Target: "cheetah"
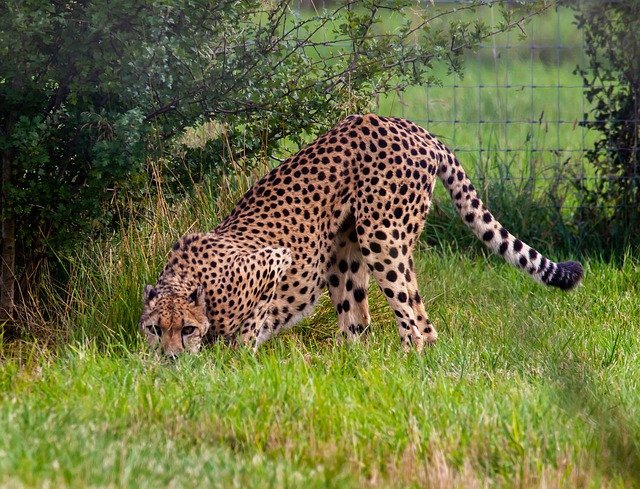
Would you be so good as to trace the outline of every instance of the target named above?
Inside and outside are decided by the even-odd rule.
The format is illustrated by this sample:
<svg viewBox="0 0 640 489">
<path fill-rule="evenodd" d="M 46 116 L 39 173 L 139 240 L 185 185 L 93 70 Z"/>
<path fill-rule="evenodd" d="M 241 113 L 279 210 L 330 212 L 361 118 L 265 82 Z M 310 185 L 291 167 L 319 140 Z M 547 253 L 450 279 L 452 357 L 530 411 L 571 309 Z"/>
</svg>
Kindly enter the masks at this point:
<svg viewBox="0 0 640 489">
<path fill-rule="evenodd" d="M 197 352 L 202 344 L 217 339 L 256 347 L 310 313 L 326 286 L 338 316 L 339 338 L 356 339 L 369 328 L 368 283 L 373 275 L 395 315 L 402 348 L 420 350 L 436 341 L 438 335 L 426 312 L 419 290 L 412 255 L 431 203 L 436 176 L 444 183 L 461 218 L 488 248 L 541 283 L 567 290 L 581 283 L 583 267 L 575 261 L 555 263 L 508 232 L 485 207 L 456 157 L 429 132 L 406 119 L 371 115 L 353 115 L 269 172 L 243 196 L 231 214 L 210 232 L 186 235 L 175 243 L 156 285 L 144 287 L 143 310 L 139 324 L 149 343 L 171 358 L 184 351 Z"/>
</svg>

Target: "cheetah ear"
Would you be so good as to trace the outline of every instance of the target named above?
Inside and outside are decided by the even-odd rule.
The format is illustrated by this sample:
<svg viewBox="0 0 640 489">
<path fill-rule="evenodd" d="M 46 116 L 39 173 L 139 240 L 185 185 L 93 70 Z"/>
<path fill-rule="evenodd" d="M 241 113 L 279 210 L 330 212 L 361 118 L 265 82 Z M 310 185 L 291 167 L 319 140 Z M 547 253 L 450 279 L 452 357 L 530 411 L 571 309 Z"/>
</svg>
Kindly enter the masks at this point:
<svg viewBox="0 0 640 489">
<path fill-rule="evenodd" d="M 188 295 L 188 300 L 198 307 L 203 308 L 205 307 L 205 293 L 202 285 L 199 285 L 196 289 L 195 288 L 189 296 Z"/>
<path fill-rule="evenodd" d="M 157 298 L 158 294 L 157 290 L 151 285 L 146 285 L 144 289 L 143 296 L 143 301 L 146 305 L 152 301 L 156 298 Z"/>
</svg>

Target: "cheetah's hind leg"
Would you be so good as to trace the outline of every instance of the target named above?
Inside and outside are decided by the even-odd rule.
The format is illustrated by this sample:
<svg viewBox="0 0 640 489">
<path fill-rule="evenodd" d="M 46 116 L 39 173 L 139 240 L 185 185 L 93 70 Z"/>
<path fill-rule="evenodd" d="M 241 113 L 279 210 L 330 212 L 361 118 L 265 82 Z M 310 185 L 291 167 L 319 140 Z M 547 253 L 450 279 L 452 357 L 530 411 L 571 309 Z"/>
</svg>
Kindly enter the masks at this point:
<svg viewBox="0 0 640 489">
<path fill-rule="evenodd" d="M 404 351 L 409 350 L 413 346 L 419 352 L 427 345 L 433 344 L 437 339 L 437 333 L 426 313 L 423 302 L 419 294 L 412 260 L 413 242 L 408 245 L 393 238 L 391 234 L 378 232 L 374 234 L 372 230 L 362 227 L 362 234 L 359 238 L 362 244 L 361 249 L 364 261 L 371 272 L 395 314 L 400 338 Z"/>
<path fill-rule="evenodd" d="M 338 341 L 351 341 L 359 339 L 369 329 L 371 320 L 369 310 L 367 293 L 370 275 L 369 271 L 365 264 L 360 249 L 355 229 L 353 215 L 345 220 L 336 238 L 336 249 L 328 272 L 327 279 L 329 294 L 338 316 L 339 333 Z"/>
</svg>

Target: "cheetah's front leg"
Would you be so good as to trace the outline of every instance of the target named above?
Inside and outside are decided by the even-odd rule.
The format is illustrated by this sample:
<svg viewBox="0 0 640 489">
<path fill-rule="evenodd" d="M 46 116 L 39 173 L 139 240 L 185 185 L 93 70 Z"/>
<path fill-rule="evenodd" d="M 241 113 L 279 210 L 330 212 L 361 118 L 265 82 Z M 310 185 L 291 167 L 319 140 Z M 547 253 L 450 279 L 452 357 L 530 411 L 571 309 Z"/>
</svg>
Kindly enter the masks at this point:
<svg viewBox="0 0 640 489">
<path fill-rule="evenodd" d="M 270 302 L 273 296 L 272 294 L 268 301 L 261 301 L 256 307 L 253 312 L 253 314 L 243 325 L 241 331 L 241 343 L 247 347 L 251 348 L 255 351 L 262 341 L 260 341 L 260 335 L 266 325 L 269 312 Z"/>
<path fill-rule="evenodd" d="M 240 330 L 242 343 L 255 349 L 264 341 L 265 332 L 271 331 L 270 327 L 271 319 L 270 309 L 274 298 L 277 285 L 291 265 L 292 261 L 290 249 L 284 248 L 274 248 L 266 247 L 252 253 L 238 257 L 236 263 L 238 270 L 247 277 L 247 282 L 254 285 L 250 294 L 246 295 L 245 300 L 255 300 L 255 305 L 249 316 L 241 326 Z"/>
</svg>

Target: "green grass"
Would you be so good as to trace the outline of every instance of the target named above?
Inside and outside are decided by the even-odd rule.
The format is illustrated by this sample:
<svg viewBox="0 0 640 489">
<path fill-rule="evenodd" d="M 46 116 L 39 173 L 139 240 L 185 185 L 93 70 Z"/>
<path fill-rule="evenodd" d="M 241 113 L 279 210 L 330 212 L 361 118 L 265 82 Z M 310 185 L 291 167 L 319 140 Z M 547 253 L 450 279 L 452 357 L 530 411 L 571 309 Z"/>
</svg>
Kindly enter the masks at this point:
<svg viewBox="0 0 640 489">
<path fill-rule="evenodd" d="M 453 487 L 481 485 L 514 486 L 618 487 L 640 485 L 640 419 L 639 386 L 640 262 L 628 255 L 617 267 L 596 258 L 586 261 L 585 285 L 570 294 L 544 288 L 496 258 L 455 246 L 420 250 L 415 263 L 427 309 L 441 336 L 438 344 L 421 355 L 401 351 L 392 314 L 380 293 L 371 289 L 372 332 L 364 342 L 343 346 L 335 345 L 336 318 L 325 296 L 314 314 L 297 327 L 268 342 L 255 354 L 218 345 L 170 364 L 146 350 L 136 329 L 143 283 L 153 281 L 173 240 L 188 230 L 211 228 L 251 180 L 235 177 L 218 188 L 204 187 L 189 200 L 170 208 L 161 198 L 150 207 L 148 218 L 123 230 L 109 242 L 88 245 L 76 258 L 65 300 L 56 303 L 57 322 L 46 323 L 69 339 L 52 349 L 38 342 L 0 345 L 0 487 L 71 486 L 149 487 L 198 485 L 224 487 Z"/>
<path fill-rule="evenodd" d="M 142 486 L 337 487 L 428 485 L 450 487 L 477 483 L 527 487 L 539 485 L 589 487 L 637 485 L 640 472 L 639 336 L 640 310 L 640 274 L 637 261 L 629 257 L 619 269 L 595 260 L 588 262 L 585 285 L 570 295 L 543 288 L 497 260 L 421 251 L 417 260 L 423 293 L 442 339 L 422 355 L 401 353 L 391 314 L 378 293 L 372 297 L 373 332 L 363 343 L 340 347 L 334 344 L 335 318 L 325 299 L 311 319 L 268 343 L 255 354 L 218 345 L 173 363 L 161 361 L 135 341 L 123 347 L 74 343 L 51 356 L 26 345 L 18 356 L 5 359 L 0 373 L 0 486 Z"/>
</svg>

